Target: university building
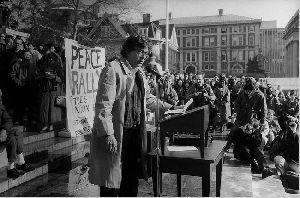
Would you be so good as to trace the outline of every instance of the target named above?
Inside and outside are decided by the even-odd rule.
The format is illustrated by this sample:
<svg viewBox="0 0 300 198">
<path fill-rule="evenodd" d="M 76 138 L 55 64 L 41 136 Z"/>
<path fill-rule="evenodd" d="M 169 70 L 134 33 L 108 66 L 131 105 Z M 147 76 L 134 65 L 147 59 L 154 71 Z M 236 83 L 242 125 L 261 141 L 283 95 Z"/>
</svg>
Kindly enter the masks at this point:
<svg viewBox="0 0 300 198">
<path fill-rule="evenodd" d="M 263 68 L 268 74 L 269 77 L 277 78 L 286 76 L 286 72 L 284 67 L 285 45 L 285 40 L 282 38 L 285 32 L 285 28 L 277 28 L 276 25 L 276 21 L 262 21 L 260 29 L 260 38 L 259 47 L 265 59 L 264 68 Z"/>
<path fill-rule="evenodd" d="M 285 32 L 286 32 L 283 38 L 286 42 L 285 47 L 285 57 L 284 61 L 285 65 L 285 70 L 286 76 L 284 77 L 299 77 L 299 10 L 297 10 L 293 17 L 292 17 L 288 23 L 285 28 Z"/>
<path fill-rule="evenodd" d="M 233 14 L 225 15 L 223 13 L 223 9 L 219 9 L 219 14 L 214 16 L 204 16 L 175 18 L 171 18 L 169 23 L 175 25 L 179 49 L 179 63 L 173 70 L 182 73 L 205 73 L 205 77 L 211 77 L 215 74 L 224 73 L 234 75 L 241 75 L 246 72 L 246 66 L 248 59 L 253 57 L 258 53 L 259 47 L 259 41 L 260 27 L 262 20 L 242 16 L 232 15 Z M 160 20 L 161 25 L 165 24 L 165 20 Z"/>
</svg>

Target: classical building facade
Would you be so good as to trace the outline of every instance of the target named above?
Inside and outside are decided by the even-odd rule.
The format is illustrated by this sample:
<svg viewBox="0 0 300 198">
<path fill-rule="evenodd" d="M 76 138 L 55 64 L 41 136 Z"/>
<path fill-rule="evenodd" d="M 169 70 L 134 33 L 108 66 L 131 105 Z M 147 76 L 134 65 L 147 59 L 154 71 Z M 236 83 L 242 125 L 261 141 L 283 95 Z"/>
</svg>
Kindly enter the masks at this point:
<svg viewBox="0 0 300 198">
<path fill-rule="evenodd" d="M 284 28 L 277 28 L 276 25 L 276 21 L 262 21 L 260 29 L 260 37 L 259 48 L 261 49 L 262 53 L 262 54 L 265 58 L 264 69 L 268 75 L 268 76 L 276 78 L 281 77 L 285 77 L 286 75 L 284 67 L 285 45 L 285 40 L 282 38 L 285 32 Z"/>
<path fill-rule="evenodd" d="M 228 74 L 241 75 L 246 72 L 246 66 L 248 59 L 258 53 L 259 45 L 259 34 L 261 19 L 256 19 L 234 15 L 223 15 L 223 9 L 219 9 L 219 14 L 215 16 L 209 16 L 187 17 L 170 19 L 170 23 L 175 25 L 179 47 L 179 65 L 177 71 L 182 73 L 191 71 L 195 73 L 205 73 L 205 77 L 210 77 L 216 74 L 224 73 Z M 165 20 L 160 20 L 162 26 L 165 22 Z"/>
<path fill-rule="evenodd" d="M 284 77 L 299 77 L 299 10 L 297 10 L 293 17 L 290 20 L 285 28 L 285 34 L 283 37 L 284 40 L 286 40 L 285 51 L 286 56 L 285 57 L 284 61 L 285 65 L 285 70 L 286 76 Z"/>
</svg>

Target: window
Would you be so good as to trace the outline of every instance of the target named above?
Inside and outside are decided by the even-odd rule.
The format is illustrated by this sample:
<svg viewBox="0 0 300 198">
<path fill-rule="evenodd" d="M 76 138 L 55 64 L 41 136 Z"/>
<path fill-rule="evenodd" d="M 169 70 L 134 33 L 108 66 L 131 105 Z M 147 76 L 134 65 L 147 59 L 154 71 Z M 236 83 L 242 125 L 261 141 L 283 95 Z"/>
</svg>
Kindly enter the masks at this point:
<svg viewBox="0 0 300 198">
<path fill-rule="evenodd" d="M 204 28 L 204 33 L 207 34 L 209 33 L 209 28 Z"/>
<path fill-rule="evenodd" d="M 108 37 L 110 33 L 110 26 L 101 26 L 100 29 L 101 33 L 100 31 L 100 36 L 103 37 Z"/>
<path fill-rule="evenodd" d="M 209 37 L 205 37 L 204 40 L 204 46 L 209 46 Z"/>
<path fill-rule="evenodd" d="M 244 60 L 243 53 L 243 51 L 241 50 L 233 50 L 232 53 L 232 60 L 235 61 L 240 61 Z"/>
<path fill-rule="evenodd" d="M 192 34 L 195 34 L 195 29 L 192 29 Z"/>
<path fill-rule="evenodd" d="M 250 50 L 252 51 L 249 51 L 248 58 L 251 60 L 253 60 L 254 56 L 254 51 Z"/>
<path fill-rule="evenodd" d="M 210 70 L 214 70 L 214 65 L 210 65 Z"/>
<path fill-rule="evenodd" d="M 225 51 L 221 51 L 221 61 L 227 61 L 227 52 Z"/>
<path fill-rule="evenodd" d="M 215 37 L 210 37 L 210 46 L 215 46 Z"/>
<path fill-rule="evenodd" d="M 233 28 L 233 32 L 236 33 L 240 32 L 239 31 L 239 26 L 234 26 Z"/>
<path fill-rule="evenodd" d="M 210 70 L 210 67 L 207 63 L 204 67 L 204 70 Z"/>
<path fill-rule="evenodd" d="M 210 61 L 212 62 L 217 60 L 215 60 L 216 58 L 215 53 L 214 52 L 210 52 Z"/>
<path fill-rule="evenodd" d="M 232 38 L 232 45 L 234 46 L 243 45 L 243 35 L 233 35 Z"/>
<path fill-rule="evenodd" d="M 183 35 L 186 35 L 186 30 L 183 30 Z"/>
<path fill-rule="evenodd" d="M 209 52 L 204 52 L 204 61 L 207 62 L 209 61 Z"/>
<path fill-rule="evenodd" d="M 210 33 L 217 33 L 217 28 L 211 28 L 210 31 Z"/>
<path fill-rule="evenodd" d="M 254 45 L 254 35 L 250 35 L 249 38 L 249 45 Z"/>
<path fill-rule="evenodd" d="M 177 37 L 177 41 L 180 46 L 180 37 Z"/>
<path fill-rule="evenodd" d="M 221 36 L 221 45 L 226 45 L 227 43 L 227 37 L 225 36 Z"/>
<path fill-rule="evenodd" d="M 176 31 L 177 35 L 180 35 L 180 30 L 178 30 Z"/>
<path fill-rule="evenodd" d="M 186 55 L 186 61 L 189 62 L 196 62 L 197 60 L 196 56 L 196 52 L 187 52 Z"/>
<path fill-rule="evenodd" d="M 226 27 L 222 27 L 221 29 L 221 33 L 227 33 L 227 28 Z"/>
<path fill-rule="evenodd" d="M 215 37 L 213 36 L 211 37 L 204 37 L 204 46 L 216 46 Z"/>
<path fill-rule="evenodd" d="M 249 28 L 249 32 L 254 32 L 255 30 L 255 26 L 254 25 L 250 25 Z"/>
<path fill-rule="evenodd" d="M 148 36 L 148 28 L 138 28 L 138 33 L 141 35 Z"/>
<path fill-rule="evenodd" d="M 196 34 L 199 34 L 199 29 L 196 29 Z"/>
<path fill-rule="evenodd" d="M 243 45 L 243 36 L 241 34 L 238 38 L 239 42 L 239 45 Z"/>
<path fill-rule="evenodd" d="M 192 38 L 187 38 L 186 41 L 186 47 L 195 47 L 196 45 L 196 38 L 194 37 L 190 37 Z"/>
<path fill-rule="evenodd" d="M 190 35 L 191 33 L 191 29 L 187 29 L 187 35 Z"/>
</svg>

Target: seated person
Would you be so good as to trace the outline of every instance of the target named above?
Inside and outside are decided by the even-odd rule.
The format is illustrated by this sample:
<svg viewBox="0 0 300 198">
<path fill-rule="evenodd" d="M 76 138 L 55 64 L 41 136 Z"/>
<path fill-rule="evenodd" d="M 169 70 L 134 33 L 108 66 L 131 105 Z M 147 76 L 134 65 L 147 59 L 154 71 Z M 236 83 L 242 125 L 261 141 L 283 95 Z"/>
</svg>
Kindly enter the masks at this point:
<svg viewBox="0 0 300 198">
<path fill-rule="evenodd" d="M 261 149 L 263 142 L 263 138 L 265 135 L 260 131 L 264 131 L 266 129 L 261 129 L 258 119 L 252 118 L 250 122 L 244 125 L 239 127 L 236 132 L 236 135 L 233 140 L 234 146 L 234 151 L 233 149 L 234 157 L 236 158 L 247 162 L 251 164 L 251 169 L 253 173 L 260 173 L 263 171 L 266 162 L 262 152 Z"/>
<path fill-rule="evenodd" d="M 273 145 L 270 152 L 270 159 L 274 161 L 278 173 L 281 177 L 284 187 L 288 188 L 288 185 L 292 183 L 293 189 L 299 190 L 299 132 L 297 128 L 297 124 L 298 120 L 292 116 L 288 116 L 285 124 L 287 125 L 286 130 L 282 131 L 282 132 L 278 138 L 276 138 L 276 141 Z M 289 175 L 289 178 L 284 176 Z M 290 175 L 295 175 L 293 176 Z"/>
<path fill-rule="evenodd" d="M 266 120 L 269 126 L 269 134 L 267 136 L 268 140 L 264 149 L 264 150 L 269 151 L 271 147 L 272 143 L 277 135 L 278 137 L 280 130 L 281 132 L 281 128 L 278 122 L 276 117 L 274 116 L 275 112 L 273 110 L 269 109 L 267 114 L 267 118 Z"/>
<path fill-rule="evenodd" d="M 0 143 L 5 143 L 6 145 L 8 162 L 7 173 L 7 177 L 12 178 L 17 178 L 22 175 L 25 173 L 23 172 L 28 172 L 34 170 L 34 168 L 29 164 L 25 162 L 23 154 L 23 137 L 22 133 L 12 129 L 13 124 L 12 123 L 12 119 L 6 110 L 4 105 L 2 103 L 2 92 L 0 89 Z M 17 161 L 17 163 L 15 166 L 15 161 Z"/>
</svg>

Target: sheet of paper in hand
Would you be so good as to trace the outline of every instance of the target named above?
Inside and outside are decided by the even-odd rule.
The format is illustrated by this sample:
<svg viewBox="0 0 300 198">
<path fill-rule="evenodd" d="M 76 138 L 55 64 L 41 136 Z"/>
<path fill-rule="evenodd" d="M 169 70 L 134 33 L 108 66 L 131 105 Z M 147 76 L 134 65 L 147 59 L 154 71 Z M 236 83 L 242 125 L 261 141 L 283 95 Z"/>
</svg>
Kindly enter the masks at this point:
<svg viewBox="0 0 300 198">
<path fill-rule="evenodd" d="M 169 110 L 164 113 L 166 114 L 181 114 L 185 113 L 187 108 L 193 103 L 193 98 L 191 98 L 184 106 L 182 109 Z"/>
</svg>

